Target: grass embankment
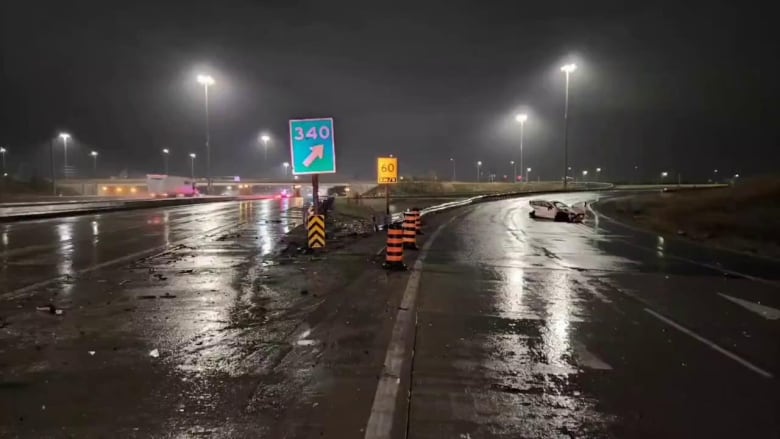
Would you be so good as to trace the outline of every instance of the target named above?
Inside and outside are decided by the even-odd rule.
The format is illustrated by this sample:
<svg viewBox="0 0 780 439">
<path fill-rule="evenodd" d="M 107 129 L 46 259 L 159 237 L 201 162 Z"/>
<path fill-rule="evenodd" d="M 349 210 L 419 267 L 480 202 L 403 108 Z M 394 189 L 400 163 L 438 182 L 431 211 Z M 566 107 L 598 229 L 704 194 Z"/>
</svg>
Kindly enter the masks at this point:
<svg viewBox="0 0 780 439">
<path fill-rule="evenodd" d="M 679 235 L 718 246 L 765 256 L 780 258 L 780 187 L 780 178 L 763 178 L 744 182 L 733 187 L 713 189 L 651 194 L 619 199 L 605 203 L 605 210 L 625 219 L 629 219 L 643 226 L 662 233 Z"/>
<path fill-rule="evenodd" d="M 445 182 L 400 182 L 391 186 L 391 197 L 452 197 L 513 192 L 548 191 L 561 189 L 561 183 L 549 182 L 509 183 L 499 182 L 491 183 Z M 374 196 L 378 197 L 384 195 L 385 188 L 378 186 L 366 192 L 364 196 L 370 197 Z"/>
</svg>

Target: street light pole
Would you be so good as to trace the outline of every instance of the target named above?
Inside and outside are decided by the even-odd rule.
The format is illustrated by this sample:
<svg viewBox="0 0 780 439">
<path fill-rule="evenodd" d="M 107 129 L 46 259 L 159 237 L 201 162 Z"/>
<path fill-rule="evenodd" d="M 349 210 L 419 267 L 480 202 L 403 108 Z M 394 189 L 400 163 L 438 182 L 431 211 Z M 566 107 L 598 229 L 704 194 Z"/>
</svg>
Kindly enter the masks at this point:
<svg viewBox="0 0 780 439">
<path fill-rule="evenodd" d="M 527 114 L 517 114 L 516 119 L 520 124 L 520 162 L 521 174 L 524 167 L 523 141 L 524 139 L 524 124 L 527 119 Z"/>
<path fill-rule="evenodd" d="M 481 161 L 477 161 L 476 165 L 477 169 L 477 182 L 481 181 L 480 180 L 480 170 L 482 163 Z"/>
<path fill-rule="evenodd" d="M 513 171 L 513 182 L 515 182 L 517 181 L 517 177 L 516 164 L 514 160 L 511 160 L 510 163 L 512 165 Z M 521 166 L 521 172 L 522 170 L 522 164 Z"/>
<path fill-rule="evenodd" d="M 568 64 L 561 67 L 561 71 L 565 72 L 565 102 L 564 117 L 565 121 L 564 138 L 564 191 L 567 187 L 568 183 L 567 179 L 568 175 L 568 134 L 569 120 L 568 116 L 569 96 L 569 92 L 570 74 L 575 71 L 577 67 L 576 64 Z"/>
<path fill-rule="evenodd" d="M 97 162 L 98 152 L 96 151 L 91 151 L 90 155 L 92 156 L 93 160 L 93 177 L 97 177 Z"/>
<path fill-rule="evenodd" d="M 161 150 L 163 151 L 162 152 L 164 164 L 164 174 L 168 175 L 169 171 L 169 167 L 168 163 L 169 163 L 168 159 L 170 151 L 169 149 L 165 148 Z"/>
<path fill-rule="evenodd" d="M 269 136 L 265 134 L 261 136 L 261 141 L 263 142 L 264 146 L 264 167 L 267 162 L 267 158 L 268 144 L 270 137 Z"/>
<path fill-rule="evenodd" d="M 67 160 L 67 144 L 68 140 L 71 136 L 67 133 L 60 133 L 59 136 L 63 143 L 64 148 L 64 152 L 63 173 L 65 178 L 67 178 L 67 169 L 68 165 Z"/>
<path fill-rule="evenodd" d="M 191 179 L 193 179 L 194 181 L 195 176 L 194 167 L 194 163 L 196 156 L 196 154 L 194 153 L 190 153 L 189 155 L 191 159 Z"/>
<path fill-rule="evenodd" d="M 526 175 L 525 179 L 527 182 L 530 178 L 530 172 L 533 170 L 531 169 L 533 168 L 530 167 L 526 168 Z"/>
<path fill-rule="evenodd" d="M 207 193 L 211 195 L 212 183 L 211 179 L 210 158 L 211 157 L 210 150 L 210 135 L 208 94 L 209 86 L 213 85 L 215 81 L 210 75 L 198 75 L 197 80 L 204 86 L 205 108 L 205 117 L 206 139 L 205 146 L 206 144 L 206 163 Z"/>
<path fill-rule="evenodd" d="M 290 166 L 290 164 L 289 162 L 285 162 L 283 163 L 284 171 L 284 177 L 286 178 L 288 175 L 288 170 Z"/>
<path fill-rule="evenodd" d="M 456 179 L 456 166 L 454 158 L 450 158 L 450 162 L 452 163 L 452 181 L 454 182 Z"/>
<path fill-rule="evenodd" d="M 6 155 L 7 149 L 4 147 L 0 147 L 0 153 L 2 156 L 2 174 L 4 178 L 7 174 L 6 169 Z"/>
</svg>

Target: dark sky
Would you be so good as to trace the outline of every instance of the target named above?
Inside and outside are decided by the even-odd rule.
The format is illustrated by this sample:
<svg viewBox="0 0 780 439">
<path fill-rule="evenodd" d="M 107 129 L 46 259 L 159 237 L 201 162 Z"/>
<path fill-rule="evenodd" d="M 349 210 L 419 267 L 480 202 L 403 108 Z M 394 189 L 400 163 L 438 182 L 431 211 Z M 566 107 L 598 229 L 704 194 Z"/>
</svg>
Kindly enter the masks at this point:
<svg viewBox="0 0 780 439">
<path fill-rule="evenodd" d="M 124 169 L 137 174 L 161 170 L 160 149 L 170 147 L 172 173 L 187 173 L 189 151 L 204 155 L 203 90 L 195 81 L 197 72 L 209 72 L 217 82 L 210 92 L 214 175 L 268 175 L 256 136 L 265 130 L 274 137 L 268 167 L 277 173 L 288 154 L 287 119 L 311 116 L 334 116 L 340 173 L 347 177 L 374 178 L 376 155 L 397 154 L 403 174 L 435 174 L 450 179 L 450 157 L 455 157 L 460 178 L 475 178 L 474 161 L 483 160 L 486 170 L 509 174 L 509 159 L 519 159 L 519 127 L 512 118 L 522 108 L 530 114 L 525 133 L 525 162 L 544 178 L 560 178 L 563 158 L 563 76 L 558 67 L 570 59 L 581 67 L 571 79 L 570 164 L 577 170 L 602 166 L 609 177 L 628 178 L 636 163 L 646 176 L 665 170 L 705 179 L 714 168 L 743 174 L 777 172 L 777 129 L 768 125 L 777 115 L 777 88 L 768 76 L 777 63 L 778 45 L 769 35 L 769 10 L 743 2 L 629 2 L 417 1 L 413 2 L 333 1 L 66 1 L 2 0 L 2 59 L 0 144 L 8 148 L 9 169 L 48 173 L 47 143 L 59 129 L 72 133 L 78 144 L 69 150 L 83 174 L 91 172 L 86 153 L 96 148 L 104 175 Z"/>
</svg>

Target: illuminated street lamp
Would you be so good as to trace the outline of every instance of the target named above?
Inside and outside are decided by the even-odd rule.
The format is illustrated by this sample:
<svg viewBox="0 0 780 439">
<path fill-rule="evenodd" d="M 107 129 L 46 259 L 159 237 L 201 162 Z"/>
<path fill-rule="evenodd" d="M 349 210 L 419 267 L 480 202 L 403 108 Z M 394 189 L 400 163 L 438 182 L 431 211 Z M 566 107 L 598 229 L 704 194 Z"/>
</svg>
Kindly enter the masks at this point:
<svg viewBox="0 0 780 439">
<path fill-rule="evenodd" d="M 98 152 L 96 151 L 91 151 L 90 156 L 92 157 L 93 161 L 93 177 L 96 177 L 97 163 Z"/>
<path fill-rule="evenodd" d="M 4 147 L 0 147 L 0 154 L 2 157 L 2 173 L 4 177 L 7 176 L 6 167 L 6 157 L 7 149 Z"/>
<path fill-rule="evenodd" d="M 267 160 L 268 143 L 270 140 L 270 136 L 266 134 L 260 135 L 260 139 L 263 143 L 264 147 L 264 164 Z"/>
<path fill-rule="evenodd" d="M 289 162 L 285 162 L 281 165 L 283 165 L 284 171 L 284 176 L 287 177 L 288 175 L 288 169 L 290 168 L 290 164 Z"/>
<path fill-rule="evenodd" d="M 63 132 L 59 134 L 59 137 L 63 143 L 64 149 L 64 157 L 63 168 L 64 168 L 63 172 L 65 176 L 66 177 L 67 177 L 67 173 L 66 172 L 68 164 L 67 163 L 67 145 L 68 141 L 71 137 L 70 134 Z"/>
<path fill-rule="evenodd" d="M 587 176 L 588 174 L 588 170 L 583 170 L 582 173 L 583 178 Z"/>
<path fill-rule="evenodd" d="M 668 172 L 667 171 L 663 171 L 662 173 L 661 171 L 661 180 L 663 183 L 663 179 L 667 177 L 668 176 Z"/>
<path fill-rule="evenodd" d="M 599 167 L 597 168 L 596 169 L 596 180 L 599 181 L 600 179 L 601 168 Z"/>
<path fill-rule="evenodd" d="M 564 167 L 565 171 L 564 176 L 564 190 L 567 186 L 568 166 L 568 137 L 569 117 L 568 119 L 569 90 L 570 76 L 577 68 L 576 64 L 570 63 L 572 64 L 567 64 L 561 67 L 560 70 L 565 73 L 565 101 L 564 118 L 565 122 L 564 135 Z"/>
<path fill-rule="evenodd" d="M 206 166 L 207 188 L 207 193 L 211 195 L 211 190 L 212 184 L 211 180 L 210 159 L 210 137 L 209 116 L 208 93 L 209 87 L 215 84 L 214 78 L 209 75 L 197 75 L 197 81 L 204 86 L 204 92 L 205 100 L 204 102 L 205 110 L 206 146 Z"/>
<path fill-rule="evenodd" d="M 452 181 L 454 182 L 456 179 L 456 168 L 455 159 L 453 158 L 451 158 L 449 159 L 452 165 Z"/>
<path fill-rule="evenodd" d="M 520 167 L 522 173 L 524 156 L 523 151 L 524 127 L 524 125 L 528 118 L 527 114 L 518 114 L 515 119 L 520 123 Z"/>
<path fill-rule="evenodd" d="M 531 166 L 530 168 L 529 166 L 527 169 L 526 167 L 526 172 L 525 181 L 529 181 L 530 177 L 530 173 L 532 170 Z"/>
<path fill-rule="evenodd" d="M 191 178 L 193 179 L 195 178 L 194 173 L 194 166 L 195 158 L 197 157 L 195 153 L 190 153 L 189 156 L 191 159 Z"/>
<path fill-rule="evenodd" d="M 513 169 L 514 180 L 512 181 L 516 182 L 517 181 L 517 177 L 516 164 L 514 160 L 511 160 L 510 163 L 512 165 Z M 522 171 L 522 166 L 521 169 Z"/>
<path fill-rule="evenodd" d="M 482 165 L 482 161 L 478 161 L 476 162 L 477 174 L 477 182 L 481 181 L 480 180 L 480 169 Z"/>
<path fill-rule="evenodd" d="M 167 175 L 169 172 L 168 159 L 170 152 L 171 151 L 167 148 L 163 148 L 162 151 L 163 158 L 164 164 L 164 173 Z"/>
</svg>

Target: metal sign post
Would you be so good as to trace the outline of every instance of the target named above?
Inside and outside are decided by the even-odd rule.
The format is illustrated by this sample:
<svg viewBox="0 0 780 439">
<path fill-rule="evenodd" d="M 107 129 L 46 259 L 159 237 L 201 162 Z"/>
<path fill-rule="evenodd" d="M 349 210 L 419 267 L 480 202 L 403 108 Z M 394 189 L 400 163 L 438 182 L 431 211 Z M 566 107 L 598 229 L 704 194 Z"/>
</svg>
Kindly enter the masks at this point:
<svg viewBox="0 0 780 439">
<path fill-rule="evenodd" d="M 320 206 L 318 193 L 319 189 L 319 174 L 312 174 L 312 202 L 315 215 L 316 214 L 325 213 L 320 211 L 319 206 Z"/>
<path fill-rule="evenodd" d="M 398 180 L 398 159 L 394 157 L 379 157 L 377 160 L 377 184 L 385 184 L 386 212 L 386 216 L 390 215 L 390 184 L 396 184 Z"/>
</svg>

